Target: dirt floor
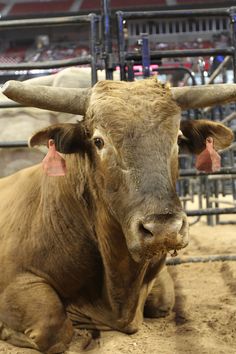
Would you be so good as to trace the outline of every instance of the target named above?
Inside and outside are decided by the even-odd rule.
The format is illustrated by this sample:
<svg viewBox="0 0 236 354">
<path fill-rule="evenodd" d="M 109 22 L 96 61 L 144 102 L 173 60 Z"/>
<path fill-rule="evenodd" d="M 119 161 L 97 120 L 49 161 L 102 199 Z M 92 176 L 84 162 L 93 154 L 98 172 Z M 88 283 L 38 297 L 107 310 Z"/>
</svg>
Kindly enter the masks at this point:
<svg viewBox="0 0 236 354">
<path fill-rule="evenodd" d="M 93 342 L 91 347 L 87 348 L 86 353 L 92 354 L 177 354 L 236 354 L 236 261 L 189 264 L 168 267 L 175 283 L 176 297 L 174 312 L 166 318 L 150 320 L 145 320 L 139 332 L 131 336 L 115 332 L 103 332 L 99 343 Z M 180 256 L 208 255 L 225 254 L 236 254 L 236 225 L 219 225 L 212 227 L 206 226 L 206 218 L 202 217 L 201 221 L 191 227 L 191 233 L 190 244 L 187 249 L 181 252 Z M 65 354 L 72 354 L 85 353 L 82 349 L 87 339 L 87 331 L 77 331 L 69 349 Z M 17 349 L 0 341 L 0 353 L 15 354 L 35 354 L 39 352 L 31 350 Z M 221 220 L 236 220 L 236 215 L 221 217 Z"/>
</svg>

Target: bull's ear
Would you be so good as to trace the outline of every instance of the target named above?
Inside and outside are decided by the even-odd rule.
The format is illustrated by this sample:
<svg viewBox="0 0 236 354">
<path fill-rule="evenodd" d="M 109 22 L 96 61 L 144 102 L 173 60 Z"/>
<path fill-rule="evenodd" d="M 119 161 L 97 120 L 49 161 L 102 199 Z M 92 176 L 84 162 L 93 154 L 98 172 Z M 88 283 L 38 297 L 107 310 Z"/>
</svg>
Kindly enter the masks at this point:
<svg viewBox="0 0 236 354">
<path fill-rule="evenodd" d="M 232 143 L 234 136 L 232 131 L 221 123 L 209 121 L 210 120 L 193 120 L 189 121 L 181 121 L 180 128 L 183 135 L 179 140 L 180 152 L 188 152 L 196 154 L 200 153 L 205 149 L 206 145 L 206 137 L 212 137 L 214 142 L 214 149 L 219 150 L 226 148 Z"/>
<path fill-rule="evenodd" d="M 76 124 L 69 123 L 67 124 L 60 124 L 52 125 L 41 130 L 37 132 L 30 138 L 28 143 L 30 147 L 45 145 L 47 146 L 50 139 L 54 139 L 56 150 L 62 153 L 67 154 L 79 152 L 83 151 L 85 152 L 89 147 L 89 143 L 88 134 L 85 127 L 82 123 Z"/>
</svg>

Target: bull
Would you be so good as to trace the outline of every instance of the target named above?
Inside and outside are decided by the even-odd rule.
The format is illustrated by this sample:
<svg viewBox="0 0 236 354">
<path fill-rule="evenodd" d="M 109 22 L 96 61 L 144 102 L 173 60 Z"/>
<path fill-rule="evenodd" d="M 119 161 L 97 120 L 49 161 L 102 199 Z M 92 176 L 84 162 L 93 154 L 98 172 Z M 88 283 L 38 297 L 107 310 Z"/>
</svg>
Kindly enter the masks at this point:
<svg viewBox="0 0 236 354">
<path fill-rule="evenodd" d="M 176 192 L 175 186 L 178 175 L 178 149 L 183 148 L 193 154 L 198 154 L 205 149 L 206 137 L 213 137 L 216 150 L 225 148 L 231 144 L 233 137 L 231 130 L 219 123 L 202 120 L 180 122 L 180 109 L 202 107 L 236 100 L 236 85 L 214 85 L 203 87 L 170 88 L 154 79 L 131 82 L 100 81 L 92 88 L 61 88 L 33 85 L 11 81 L 3 87 L 3 94 L 20 103 L 39 108 L 84 115 L 84 120 L 75 124 L 70 123 L 52 125 L 35 133 L 29 140 L 29 146 L 47 145 L 51 140 L 66 162 L 67 174 L 60 177 L 48 176 L 39 165 L 22 170 L 0 181 L 0 251 L 1 274 L 0 279 L 0 338 L 19 347 L 32 348 L 45 353 L 61 353 L 68 347 L 73 335 L 73 324 L 80 328 L 107 330 L 113 329 L 126 333 L 133 333 L 137 331 L 144 317 L 161 317 L 172 309 L 174 297 L 173 284 L 165 266 L 167 253 L 186 247 L 188 243 L 188 223 Z"/>
</svg>

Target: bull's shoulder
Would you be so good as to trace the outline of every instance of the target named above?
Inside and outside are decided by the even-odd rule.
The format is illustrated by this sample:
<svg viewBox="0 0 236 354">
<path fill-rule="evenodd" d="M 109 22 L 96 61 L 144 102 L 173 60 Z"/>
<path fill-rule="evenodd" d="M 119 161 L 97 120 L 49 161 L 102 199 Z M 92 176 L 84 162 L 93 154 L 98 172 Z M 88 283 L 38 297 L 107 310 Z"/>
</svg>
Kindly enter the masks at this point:
<svg viewBox="0 0 236 354">
<path fill-rule="evenodd" d="M 36 185 L 41 178 L 42 176 L 42 169 L 39 163 L 38 165 L 31 166 L 14 173 L 14 174 L 4 177 L 0 179 L 0 194 L 1 194 L 10 190 L 16 194 L 17 194 L 17 191 L 24 191 L 21 189 L 25 186 L 26 190 L 28 185 Z"/>
</svg>

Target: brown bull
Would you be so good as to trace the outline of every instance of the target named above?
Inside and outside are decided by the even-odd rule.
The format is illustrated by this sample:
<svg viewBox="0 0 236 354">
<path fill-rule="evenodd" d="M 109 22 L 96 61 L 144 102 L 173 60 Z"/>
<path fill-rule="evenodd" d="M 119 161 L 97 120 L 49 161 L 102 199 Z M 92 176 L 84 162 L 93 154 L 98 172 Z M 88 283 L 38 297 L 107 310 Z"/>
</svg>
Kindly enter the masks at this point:
<svg viewBox="0 0 236 354">
<path fill-rule="evenodd" d="M 188 242 L 188 225 L 175 190 L 175 185 L 178 174 L 178 134 L 180 127 L 185 137 L 179 143 L 192 153 L 199 153 L 205 148 L 205 138 L 213 136 L 216 149 L 226 148 L 232 141 L 232 134 L 229 129 L 218 123 L 203 121 L 180 122 L 180 109 L 207 106 L 236 99 L 236 89 L 234 85 L 171 89 L 161 84 L 155 79 L 131 83 L 106 81 L 97 83 L 92 89 L 73 89 L 51 88 L 11 82 L 4 87 L 4 94 L 18 102 L 43 108 L 85 115 L 84 120 L 77 124 L 63 124 L 49 127 L 36 133 L 30 140 L 30 146 L 48 144 L 49 139 L 53 139 L 59 152 L 66 158 L 67 174 L 63 177 L 50 177 L 44 174 L 41 165 L 30 167 L 0 181 L 0 262 L 1 266 L 0 285 L 0 338 L 17 346 L 33 348 L 46 353 L 60 353 L 66 349 L 73 335 L 72 323 L 81 328 L 115 329 L 127 333 L 136 332 L 144 316 L 157 317 L 165 314 L 172 308 L 174 295 L 171 280 L 164 265 L 167 252 L 185 247 Z"/>
</svg>

